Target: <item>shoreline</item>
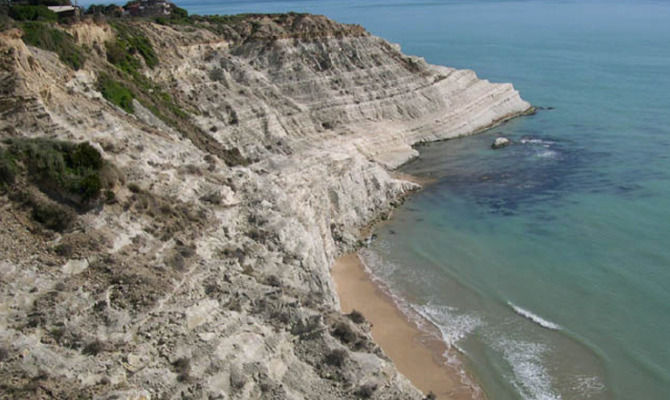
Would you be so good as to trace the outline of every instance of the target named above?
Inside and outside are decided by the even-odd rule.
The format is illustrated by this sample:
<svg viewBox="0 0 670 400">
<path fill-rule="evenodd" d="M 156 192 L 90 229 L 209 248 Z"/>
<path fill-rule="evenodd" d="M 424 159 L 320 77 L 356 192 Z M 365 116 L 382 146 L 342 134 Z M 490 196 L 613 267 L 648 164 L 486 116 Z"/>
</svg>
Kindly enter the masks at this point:
<svg viewBox="0 0 670 400">
<path fill-rule="evenodd" d="M 429 393 L 437 400 L 489 400 L 476 381 L 476 377 L 462 366 L 462 355 L 455 350 L 447 347 L 438 328 L 433 323 L 417 313 L 411 317 L 402 310 L 384 285 L 376 281 L 361 259 L 358 250 L 337 256 L 330 269 L 330 277 L 333 281 L 340 304 L 340 312 L 345 315 L 355 310 L 362 314 L 370 325 L 370 331 L 374 341 L 391 360 L 397 371 L 407 378 L 428 400 Z M 524 111 L 504 116 L 463 136 L 469 136 L 481 133 L 519 117 L 534 115 L 538 109 L 531 105 Z M 435 183 L 437 179 L 407 174 L 396 169 L 388 172 L 392 178 L 403 180 L 419 185 L 419 190 L 423 190 L 426 186 Z M 374 229 L 391 218 L 393 207 L 391 211 L 381 218 L 377 218 L 360 228 L 359 236 L 365 238 L 372 236 Z M 448 364 L 446 360 L 447 354 L 456 358 L 460 362 L 458 366 Z M 429 141 L 431 143 L 439 141 L 456 139 L 460 136 Z M 423 322 L 421 328 L 417 325 L 416 320 Z M 408 193 L 400 197 L 403 199 L 412 194 Z M 427 144 L 423 142 L 411 145 Z"/>
<path fill-rule="evenodd" d="M 456 367 L 447 364 L 444 358 L 444 352 L 454 352 L 448 348 L 433 325 L 428 320 L 426 326 L 433 328 L 435 332 L 423 331 L 400 309 L 387 291 L 372 279 L 356 251 L 339 257 L 334 262 L 331 273 L 340 302 L 341 313 L 349 313 L 354 309 L 362 313 L 371 326 L 371 333 L 374 340 L 391 360 L 398 370 L 416 387 L 426 395 L 431 392 L 440 400 L 481 400 L 486 399 L 479 387 L 462 382 L 462 371 Z"/>
</svg>

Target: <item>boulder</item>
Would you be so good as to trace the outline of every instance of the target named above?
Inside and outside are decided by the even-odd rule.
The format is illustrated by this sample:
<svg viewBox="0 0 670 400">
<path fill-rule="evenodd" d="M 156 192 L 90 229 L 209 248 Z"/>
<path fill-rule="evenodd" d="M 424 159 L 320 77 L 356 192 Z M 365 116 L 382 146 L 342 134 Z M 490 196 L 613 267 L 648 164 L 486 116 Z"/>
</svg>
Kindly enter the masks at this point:
<svg viewBox="0 0 670 400">
<path fill-rule="evenodd" d="M 499 149 L 507 146 L 512 143 L 511 142 L 508 138 L 502 137 L 497 137 L 491 145 L 492 150 L 493 149 Z"/>
</svg>

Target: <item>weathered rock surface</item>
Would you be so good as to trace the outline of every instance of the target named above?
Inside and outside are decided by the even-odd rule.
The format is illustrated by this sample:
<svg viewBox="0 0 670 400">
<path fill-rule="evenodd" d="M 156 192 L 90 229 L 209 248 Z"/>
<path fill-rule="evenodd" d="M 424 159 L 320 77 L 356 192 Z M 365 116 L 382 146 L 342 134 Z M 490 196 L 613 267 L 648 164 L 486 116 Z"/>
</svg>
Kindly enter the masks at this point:
<svg viewBox="0 0 670 400">
<path fill-rule="evenodd" d="M 497 137 L 491 145 L 492 150 L 493 149 L 499 149 L 507 146 L 512 143 L 511 142 L 508 138 L 504 137 Z"/>
<path fill-rule="evenodd" d="M 509 84 L 494 84 L 478 79 L 473 72 L 429 65 L 355 26 L 340 25 L 320 16 L 248 16 L 216 34 L 209 30 L 142 23 L 139 27 L 150 39 L 160 57 L 159 67 L 143 71 L 173 96 L 200 130 L 188 135 L 164 122 L 137 103 L 136 114 L 128 114 L 104 100 L 96 88 L 97 71 L 106 59 L 94 51 L 83 69 L 75 72 L 62 64 L 54 54 L 24 45 L 17 32 L 0 33 L 0 128 L 2 135 L 45 136 L 91 143 L 124 174 L 126 184 L 114 188 L 116 202 L 79 216 L 75 229 L 60 235 L 40 229 L 23 209 L 2 195 L 0 202 L 0 397 L 116 398 L 325 399 L 355 398 L 359 387 L 376 384 L 373 399 L 418 399 L 422 397 L 371 341 L 365 325 L 356 325 L 340 314 L 329 273 L 334 257 L 357 246 L 359 229 L 382 215 L 417 185 L 394 177 L 388 171 L 417 155 L 412 144 L 470 134 L 526 112 L 530 107 Z M 79 42 L 101 50 L 110 36 L 109 26 L 86 24 L 70 28 Z M 250 164 L 229 167 L 217 149 L 237 150 Z M 346 356 L 332 366 L 325 357 L 336 350 L 346 350 Z"/>
</svg>

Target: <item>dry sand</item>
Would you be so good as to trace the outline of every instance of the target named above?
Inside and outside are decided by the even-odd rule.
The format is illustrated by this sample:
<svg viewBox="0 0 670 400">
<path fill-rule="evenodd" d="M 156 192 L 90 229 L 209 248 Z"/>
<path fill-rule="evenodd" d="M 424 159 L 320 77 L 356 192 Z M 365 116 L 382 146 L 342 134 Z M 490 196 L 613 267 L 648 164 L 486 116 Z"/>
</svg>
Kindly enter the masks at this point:
<svg viewBox="0 0 670 400">
<path fill-rule="evenodd" d="M 471 387 L 462 383 L 459 371 L 454 367 L 446 365 L 442 356 L 446 350 L 446 345 L 433 334 L 419 330 L 398 308 L 391 297 L 372 280 L 366 271 L 357 254 L 353 253 L 338 258 L 332 269 L 332 275 L 335 282 L 343 313 L 348 313 L 355 309 L 362 313 L 372 325 L 372 335 L 375 341 L 392 360 L 400 372 L 404 375 L 418 388 L 426 394 L 432 391 L 438 399 L 483 399 L 482 395 Z"/>
</svg>

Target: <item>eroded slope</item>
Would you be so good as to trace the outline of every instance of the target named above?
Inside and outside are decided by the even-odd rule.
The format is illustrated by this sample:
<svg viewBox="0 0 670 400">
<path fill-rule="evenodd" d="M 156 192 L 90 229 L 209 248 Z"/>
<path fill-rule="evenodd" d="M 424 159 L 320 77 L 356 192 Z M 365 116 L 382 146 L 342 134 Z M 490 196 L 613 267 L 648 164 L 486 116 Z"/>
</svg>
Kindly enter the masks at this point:
<svg viewBox="0 0 670 400">
<path fill-rule="evenodd" d="M 86 22 L 66 29 L 91 52 L 82 69 L 75 71 L 62 63 L 54 53 L 24 45 L 17 30 L 1 33 L 0 122 L 3 137 L 48 137 L 75 142 L 89 141 L 118 172 L 111 201 L 79 214 L 72 228 L 55 233 L 32 219 L 24 205 L 11 200 L 7 191 L 1 196 L 0 272 L 0 390 L 9 397 L 236 398 L 318 399 L 355 398 L 369 394 L 378 399 L 421 398 L 370 340 L 366 327 L 340 315 L 328 270 L 335 256 L 358 245 L 358 229 L 389 211 L 416 184 L 392 178 L 387 169 L 414 157 L 413 143 L 468 134 L 527 111 L 530 107 L 511 86 L 478 80 L 474 73 L 429 65 L 355 26 L 339 25 L 323 17 L 291 14 L 274 16 L 257 15 L 189 26 L 166 26 L 143 22 L 130 25 L 150 41 L 160 62 L 151 69 L 137 54 L 140 75 L 133 77 L 110 63 L 108 43 L 118 39 L 118 28 Z M 136 95 L 130 114 L 103 98 L 99 84 L 102 73 L 146 91 Z"/>
</svg>

